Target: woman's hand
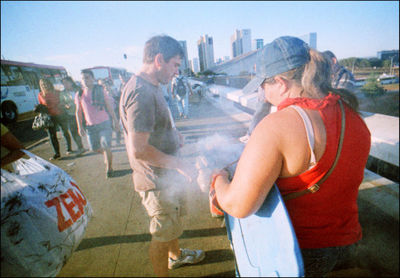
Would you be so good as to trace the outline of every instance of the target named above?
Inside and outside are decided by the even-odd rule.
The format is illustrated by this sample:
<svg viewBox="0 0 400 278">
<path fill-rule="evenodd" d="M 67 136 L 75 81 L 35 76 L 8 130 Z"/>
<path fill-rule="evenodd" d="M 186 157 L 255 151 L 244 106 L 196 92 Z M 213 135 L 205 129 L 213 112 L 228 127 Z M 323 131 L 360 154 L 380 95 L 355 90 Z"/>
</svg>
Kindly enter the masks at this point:
<svg viewBox="0 0 400 278">
<path fill-rule="evenodd" d="M 211 178 L 211 183 L 210 187 L 215 189 L 215 186 L 217 178 L 220 176 L 226 179 L 227 180 L 229 180 L 229 172 L 227 170 L 223 169 L 221 170 L 214 170 L 212 175 Z"/>
</svg>

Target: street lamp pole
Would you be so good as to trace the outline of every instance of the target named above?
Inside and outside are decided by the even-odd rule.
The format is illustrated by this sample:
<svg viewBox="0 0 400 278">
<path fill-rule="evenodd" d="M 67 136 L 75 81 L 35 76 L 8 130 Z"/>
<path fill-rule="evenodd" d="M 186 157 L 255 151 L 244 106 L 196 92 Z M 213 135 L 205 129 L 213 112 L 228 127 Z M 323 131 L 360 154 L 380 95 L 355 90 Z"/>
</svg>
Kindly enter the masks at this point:
<svg viewBox="0 0 400 278">
<path fill-rule="evenodd" d="M 390 75 L 392 75 L 392 70 L 393 60 L 394 56 L 392 56 L 391 59 L 390 71 Z"/>
</svg>

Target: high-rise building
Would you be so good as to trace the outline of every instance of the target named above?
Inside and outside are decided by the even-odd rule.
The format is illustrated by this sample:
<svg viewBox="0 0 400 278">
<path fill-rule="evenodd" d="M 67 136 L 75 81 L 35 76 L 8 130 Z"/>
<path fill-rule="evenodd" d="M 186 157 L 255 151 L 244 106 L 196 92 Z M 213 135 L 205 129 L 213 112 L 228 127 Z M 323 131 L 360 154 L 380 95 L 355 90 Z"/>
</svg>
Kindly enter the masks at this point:
<svg viewBox="0 0 400 278">
<path fill-rule="evenodd" d="M 197 43 L 198 45 L 199 61 L 200 67 L 200 71 L 204 71 L 213 66 L 214 66 L 214 55 L 213 42 L 213 38 L 208 36 L 209 35 L 203 35 L 205 36 L 201 36 Z"/>
<path fill-rule="evenodd" d="M 252 50 L 256 50 L 262 48 L 264 45 L 264 40 L 262 39 L 254 39 L 252 42 Z"/>
<path fill-rule="evenodd" d="M 241 55 L 251 51 L 251 30 L 249 29 L 243 29 L 241 30 L 235 30 L 234 34 L 231 37 L 231 48 L 232 58 L 234 58 Z"/>
<path fill-rule="evenodd" d="M 297 37 L 299 38 L 305 42 L 312 48 L 316 50 L 317 50 L 317 33 L 313 32 L 315 33 L 310 33 Z"/>
<path fill-rule="evenodd" d="M 179 41 L 180 44 L 184 52 L 185 57 L 182 60 L 181 65 L 179 69 L 180 69 L 182 73 L 185 73 L 186 70 L 189 69 L 188 57 L 187 46 L 186 41 Z"/>
<path fill-rule="evenodd" d="M 200 70 L 199 63 L 199 59 L 195 57 L 195 58 L 192 59 L 191 64 L 191 68 L 194 73 L 198 73 Z"/>
</svg>

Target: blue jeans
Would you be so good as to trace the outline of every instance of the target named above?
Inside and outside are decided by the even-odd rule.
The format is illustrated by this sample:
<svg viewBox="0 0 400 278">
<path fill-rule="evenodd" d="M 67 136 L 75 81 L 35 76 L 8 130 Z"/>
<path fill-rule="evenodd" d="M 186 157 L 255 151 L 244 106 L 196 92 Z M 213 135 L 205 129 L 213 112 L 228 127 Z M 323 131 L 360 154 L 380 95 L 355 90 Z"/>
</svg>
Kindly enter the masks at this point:
<svg viewBox="0 0 400 278">
<path fill-rule="evenodd" d="M 110 120 L 105 121 L 99 124 L 90 126 L 86 126 L 88 140 L 90 147 L 91 151 L 97 151 L 101 149 L 107 149 L 111 148 L 112 129 Z"/>
<path fill-rule="evenodd" d="M 176 95 L 176 101 L 179 114 L 187 117 L 189 113 L 189 97 L 187 92 L 183 97 L 181 97 L 178 95 Z"/>
<path fill-rule="evenodd" d="M 355 249 L 355 244 L 351 245 L 325 248 L 313 249 L 301 249 L 304 264 L 305 276 L 308 277 L 322 277 L 336 268 L 344 265 L 350 261 L 352 257 L 352 252 L 354 255 Z"/>
<path fill-rule="evenodd" d="M 54 126 L 47 129 L 47 132 L 52 146 L 55 154 L 58 155 L 60 154 L 60 150 L 59 143 L 57 136 L 57 126 L 60 126 L 62 132 L 67 144 L 67 151 L 72 151 L 71 146 L 71 138 L 69 133 L 68 124 L 68 119 L 66 115 L 64 114 L 60 114 L 62 115 L 51 116 L 51 120 L 53 121 L 54 125 Z"/>
</svg>

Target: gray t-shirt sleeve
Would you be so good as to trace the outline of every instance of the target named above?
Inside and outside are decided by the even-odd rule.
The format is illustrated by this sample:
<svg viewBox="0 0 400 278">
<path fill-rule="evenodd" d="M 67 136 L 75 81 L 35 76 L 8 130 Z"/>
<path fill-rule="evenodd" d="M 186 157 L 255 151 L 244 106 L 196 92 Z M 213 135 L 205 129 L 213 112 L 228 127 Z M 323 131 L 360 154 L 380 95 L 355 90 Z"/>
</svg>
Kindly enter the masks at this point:
<svg viewBox="0 0 400 278">
<path fill-rule="evenodd" d="M 153 132 L 155 123 L 155 101 L 153 95 L 145 92 L 137 88 L 136 91 L 133 95 L 134 95 L 129 104 L 126 108 L 127 122 L 127 127 L 128 131 L 133 132 Z"/>
</svg>

